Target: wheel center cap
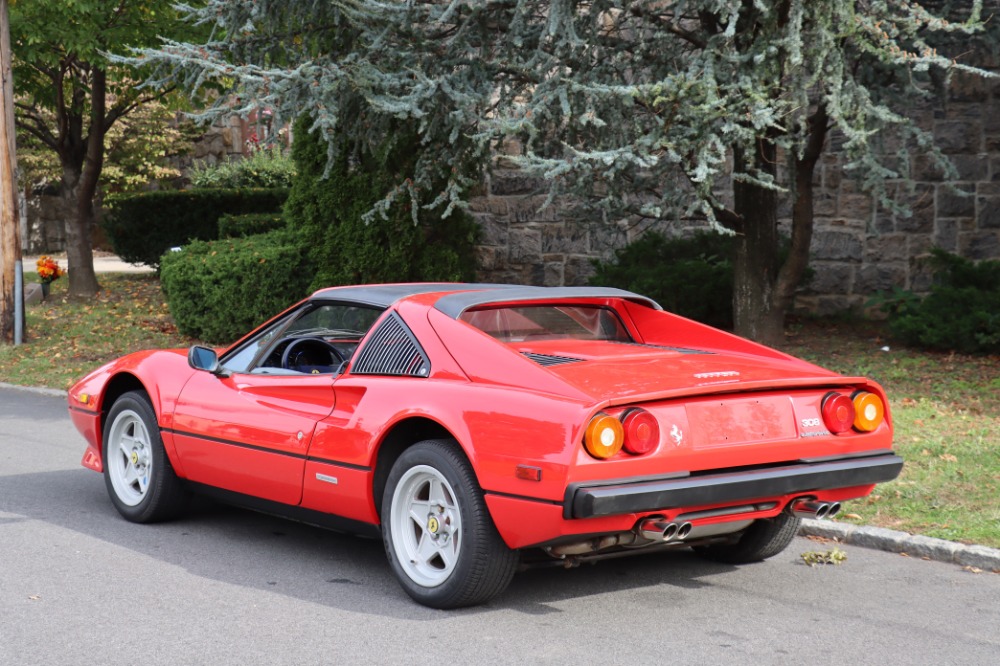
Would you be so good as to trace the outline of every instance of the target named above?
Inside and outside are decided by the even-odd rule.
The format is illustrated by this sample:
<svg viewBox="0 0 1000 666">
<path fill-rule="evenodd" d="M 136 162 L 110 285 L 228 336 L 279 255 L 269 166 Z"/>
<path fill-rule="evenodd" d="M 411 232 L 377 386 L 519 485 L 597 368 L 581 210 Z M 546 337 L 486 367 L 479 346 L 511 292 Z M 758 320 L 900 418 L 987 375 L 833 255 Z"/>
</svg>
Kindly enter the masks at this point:
<svg viewBox="0 0 1000 666">
<path fill-rule="evenodd" d="M 430 516 L 427 523 L 427 528 L 429 532 L 433 534 L 437 534 L 440 528 L 440 524 L 437 518 L 433 516 Z"/>
<path fill-rule="evenodd" d="M 137 465 L 139 460 L 139 457 L 137 451 L 133 451 L 131 454 L 131 461 L 133 465 Z"/>
</svg>

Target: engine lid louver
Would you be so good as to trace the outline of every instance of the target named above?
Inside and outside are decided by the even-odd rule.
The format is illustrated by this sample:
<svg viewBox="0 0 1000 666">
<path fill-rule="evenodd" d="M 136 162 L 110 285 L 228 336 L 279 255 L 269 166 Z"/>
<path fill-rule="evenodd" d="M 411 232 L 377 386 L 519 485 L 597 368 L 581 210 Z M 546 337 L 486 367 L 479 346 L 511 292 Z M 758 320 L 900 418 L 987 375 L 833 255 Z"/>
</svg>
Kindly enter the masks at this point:
<svg viewBox="0 0 1000 666">
<path fill-rule="evenodd" d="M 584 360 L 579 358 L 542 354 L 527 352 L 522 352 L 523 355 L 528 358 L 543 366 L 552 366 L 578 362 Z"/>
<path fill-rule="evenodd" d="M 379 325 L 352 364 L 351 372 L 355 374 L 425 377 L 429 375 L 430 369 L 429 360 L 411 332 L 394 311 Z"/>
</svg>

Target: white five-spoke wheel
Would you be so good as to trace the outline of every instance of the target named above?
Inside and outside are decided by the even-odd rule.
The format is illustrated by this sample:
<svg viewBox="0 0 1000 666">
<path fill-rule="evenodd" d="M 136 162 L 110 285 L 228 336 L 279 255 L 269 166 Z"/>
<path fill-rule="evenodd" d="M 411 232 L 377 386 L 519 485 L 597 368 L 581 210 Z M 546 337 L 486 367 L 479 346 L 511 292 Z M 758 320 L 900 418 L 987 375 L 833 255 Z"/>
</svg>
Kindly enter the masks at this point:
<svg viewBox="0 0 1000 666">
<path fill-rule="evenodd" d="M 435 587 L 446 581 L 455 568 L 462 546 L 462 525 L 461 514 L 452 488 L 445 477 L 435 468 L 425 465 L 418 465 L 407 470 L 399 481 L 392 499 L 391 526 L 396 557 L 409 578 L 426 587 Z"/>
<path fill-rule="evenodd" d="M 145 392 L 132 391 L 119 396 L 108 412 L 103 433 L 103 461 L 106 485 L 112 502 L 118 511 L 129 521 L 144 523 L 169 519 L 178 513 L 186 503 L 187 491 L 176 476 L 164 450 L 154 410 Z"/>
<path fill-rule="evenodd" d="M 150 474 L 153 464 L 153 460 L 149 435 L 140 415 L 129 409 L 120 412 L 110 426 L 107 450 L 108 454 L 106 463 L 113 488 L 120 501 L 129 506 L 136 506 L 142 501 L 148 491 Z"/>
<path fill-rule="evenodd" d="M 451 440 L 428 440 L 413 445 L 402 453 L 389 471 L 382 499 L 381 511 L 382 531 L 387 555 L 394 574 L 406 592 L 421 604 L 436 608 L 454 608 L 484 603 L 504 590 L 513 576 L 518 562 L 517 552 L 508 548 L 499 535 L 486 507 L 482 492 L 472 468 L 458 444 Z"/>
</svg>

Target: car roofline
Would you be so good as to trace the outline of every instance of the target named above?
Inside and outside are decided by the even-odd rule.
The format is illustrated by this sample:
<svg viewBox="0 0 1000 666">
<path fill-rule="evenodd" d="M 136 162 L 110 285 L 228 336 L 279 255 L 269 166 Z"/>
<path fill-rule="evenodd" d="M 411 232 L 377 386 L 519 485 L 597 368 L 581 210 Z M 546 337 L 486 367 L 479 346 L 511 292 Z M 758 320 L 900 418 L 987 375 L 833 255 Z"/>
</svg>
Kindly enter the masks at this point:
<svg viewBox="0 0 1000 666">
<path fill-rule="evenodd" d="M 309 297 L 308 301 L 326 301 L 330 300 L 350 302 L 374 307 L 387 308 L 402 299 L 417 295 L 439 292 L 445 294 L 475 290 L 493 290 L 519 288 L 518 285 L 479 283 L 388 283 L 355 286 L 331 287 L 318 290 Z"/>
<path fill-rule="evenodd" d="M 486 289 L 474 291 L 464 291 L 445 295 L 436 301 L 434 308 L 457 320 L 466 310 L 478 307 L 503 303 L 533 301 L 537 302 L 554 301 L 569 299 L 604 299 L 613 298 L 627 300 L 639 303 L 658 310 L 663 308 L 653 299 L 621 289 L 604 287 L 551 287 L 509 286 L 505 289 Z"/>
<path fill-rule="evenodd" d="M 658 310 L 663 308 L 655 301 L 647 297 L 621 289 L 604 287 L 542 287 L 488 283 L 392 283 L 325 288 L 311 295 L 309 301 L 333 300 L 344 301 L 382 308 L 387 308 L 402 299 L 417 295 L 440 292 L 444 295 L 435 302 L 434 308 L 457 320 L 464 311 L 480 306 L 510 302 L 533 301 L 550 301 L 566 299 L 595 299 L 617 298 L 636 302 Z"/>
</svg>

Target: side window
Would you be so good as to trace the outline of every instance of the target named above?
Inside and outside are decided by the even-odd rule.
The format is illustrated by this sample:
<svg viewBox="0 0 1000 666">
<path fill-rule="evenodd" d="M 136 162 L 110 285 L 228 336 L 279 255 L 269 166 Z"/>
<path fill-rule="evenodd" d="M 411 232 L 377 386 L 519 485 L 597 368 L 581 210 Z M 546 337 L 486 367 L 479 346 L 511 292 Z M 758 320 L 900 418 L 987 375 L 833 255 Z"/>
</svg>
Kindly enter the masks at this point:
<svg viewBox="0 0 1000 666">
<path fill-rule="evenodd" d="M 382 312 L 380 308 L 334 303 L 310 304 L 295 315 L 286 325 L 278 329 L 277 334 L 258 348 L 259 352 L 254 355 L 250 372 L 257 374 L 330 374 L 336 372 L 344 363 L 352 358 L 359 344 Z"/>
<path fill-rule="evenodd" d="M 282 328 L 287 324 L 288 319 L 284 318 L 245 343 L 239 348 L 221 359 L 221 364 L 224 369 L 234 373 L 247 373 L 252 362 L 271 342 Z"/>
</svg>

